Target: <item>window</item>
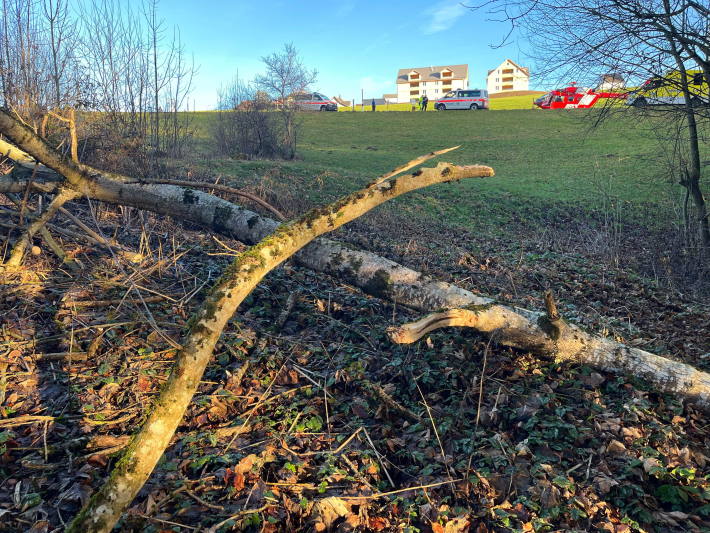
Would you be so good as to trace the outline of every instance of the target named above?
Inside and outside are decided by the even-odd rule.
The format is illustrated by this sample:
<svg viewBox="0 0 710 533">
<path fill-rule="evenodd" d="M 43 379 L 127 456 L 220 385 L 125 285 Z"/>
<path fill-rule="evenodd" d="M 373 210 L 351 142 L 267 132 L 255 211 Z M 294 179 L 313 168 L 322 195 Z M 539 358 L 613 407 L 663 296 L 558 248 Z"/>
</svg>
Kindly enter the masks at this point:
<svg viewBox="0 0 710 533">
<path fill-rule="evenodd" d="M 443 73 L 442 71 L 442 77 L 450 77 L 452 76 L 452 72 L 448 71 L 444 71 Z"/>
<path fill-rule="evenodd" d="M 511 90 L 513 89 L 513 85 L 503 85 L 502 88 L 502 90 Z"/>
<path fill-rule="evenodd" d="M 420 87 L 419 86 L 419 82 L 411 82 L 410 84 L 410 88 Z"/>
<path fill-rule="evenodd" d="M 410 96 L 415 96 L 419 95 L 419 91 L 417 90 L 411 90 L 410 92 Z"/>
<path fill-rule="evenodd" d="M 436 95 L 437 94 L 439 93 L 439 89 L 435 89 L 434 91 Z"/>
<path fill-rule="evenodd" d="M 426 89 L 425 91 L 424 89 L 422 92 L 423 95 L 426 95 L 427 93 Z"/>
<path fill-rule="evenodd" d="M 501 80 L 498 78 L 496 78 L 495 81 L 498 82 Z"/>
<path fill-rule="evenodd" d="M 473 97 L 480 97 L 481 95 L 481 91 L 479 90 L 473 90 L 475 91 L 470 91 L 470 96 Z"/>
<path fill-rule="evenodd" d="M 513 81 L 513 77 L 506 77 L 505 79 L 504 77 L 502 81 L 505 83 L 509 82 L 512 83 Z"/>
<path fill-rule="evenodd" d="M 514 69 L 503 69 L 502 72 L 502 74 L 512 74 L 514 73 Z"/>
<path fill-rule="evenodd" d="M 422 82 L 422 86 L 426 86 L 426 83 L 428 82 Z"/>
<path fill-rule="evenodd" d="M 420 77 L 418 73 L 413 73 L 409 75 L 410 80 L 416 80 L 420 79 Z"/>
</svg>

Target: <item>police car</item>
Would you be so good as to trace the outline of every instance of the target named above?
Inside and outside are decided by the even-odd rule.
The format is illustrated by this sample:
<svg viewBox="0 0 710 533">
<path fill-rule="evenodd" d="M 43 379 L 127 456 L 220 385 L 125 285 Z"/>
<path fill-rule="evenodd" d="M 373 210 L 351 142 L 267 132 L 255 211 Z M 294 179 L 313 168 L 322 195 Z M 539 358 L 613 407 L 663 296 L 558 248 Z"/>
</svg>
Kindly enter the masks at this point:
<svg viewBox="0 0 710 533">
<path fill-rule="evenodd" d="M 337 111 L 337 103 L 331 100 L 326 96 L 320 93 L 314 92 L 312 93 L 300 93 L 294 96 L 294 102 L 299 109 L 307 111 Z"/>
<path fill-rule="evenodd" d="M 461 109 L 466 110 L 489 109 L 488 90 L 478 90 L 460 89 L 451 91 L 435 102 L 435 109 L 440 111 Z"/>
</svg>

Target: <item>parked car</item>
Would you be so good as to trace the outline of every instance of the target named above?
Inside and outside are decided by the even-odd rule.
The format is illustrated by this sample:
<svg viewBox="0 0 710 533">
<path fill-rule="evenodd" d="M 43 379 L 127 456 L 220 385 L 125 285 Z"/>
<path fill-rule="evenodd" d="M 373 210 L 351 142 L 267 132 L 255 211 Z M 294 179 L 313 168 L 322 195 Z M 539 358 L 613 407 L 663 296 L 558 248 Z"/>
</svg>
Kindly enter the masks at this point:
<svg viewBox="0 0 710 533">
<path fill-rule="evenodd" d="M 488 91 L 476 89 L 457 89 L 449 92 L 441 98 L 436 100 L 435 107 L 438 111 L 461 109 L 470 110 L 489 109 L 489 104 Z"/>
<path fill-rule="evenodd" d="M 297 94 L 293 97 L 294 101 L 299 109 L 307 111 L 337 111 L 337 103 L 321 93 L 315 92 L 311 93 L 301 93 Z"/>
</svg>

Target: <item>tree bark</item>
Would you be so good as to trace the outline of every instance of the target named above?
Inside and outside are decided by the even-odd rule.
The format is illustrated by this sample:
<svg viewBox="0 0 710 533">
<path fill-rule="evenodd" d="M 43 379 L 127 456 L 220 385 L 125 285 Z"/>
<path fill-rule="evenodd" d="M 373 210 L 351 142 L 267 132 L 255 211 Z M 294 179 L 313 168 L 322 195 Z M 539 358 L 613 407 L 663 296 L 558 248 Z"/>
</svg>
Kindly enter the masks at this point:
<svg viewBox="0 0 710 533">
<path fill-rule="evenodd" d="M 587 365 L 605 371 L 640 378 L 654 385 L 658 390 L 683 397 L 706 412 L 710 411 L 710 374 L 699 371 L 691 366 L 624 345 L 611 339 L 591 335 L 575 325 L 569 324 L 559 318 L 497 304 L 488 304 L 430 314 L 418 321 L 389 329 L 390 338 L 397 343 L 412 343 L 434 330 L 445 327 L 469 327 L 488 335 L 501 344 L 531 352 L 539 356 L 550 357 L 559 362 L 571 362 Z"/>
<path fill-rule="evenodd" d="M 265 275 L 319 235 L 331 231 L 360 216 L 372 208 L 400 195 L 429 185 L 467 178 L 492 176 L 494 171 L 490 167 L 476 166 L 459 167 L 441 162 L 436 168 L 427 168 L 406 176 L 371 185 L 362 190 L 342 198 L 329 206 L 312 210 L 296 220 L 281 226 L 271 235 L 238 256 L 212 288 L 205 302 L 191 320 L 192 325 L 177 355 L 170 375 L 142 429 L 136 435 L 112 473 L 109 479 L 68 527 L 67 532 L 109 532 L 147 479 L 168 445 L 192 398 L 213 352 L 214 347 L 228 321 L 244 299 Z"/>
</svg>

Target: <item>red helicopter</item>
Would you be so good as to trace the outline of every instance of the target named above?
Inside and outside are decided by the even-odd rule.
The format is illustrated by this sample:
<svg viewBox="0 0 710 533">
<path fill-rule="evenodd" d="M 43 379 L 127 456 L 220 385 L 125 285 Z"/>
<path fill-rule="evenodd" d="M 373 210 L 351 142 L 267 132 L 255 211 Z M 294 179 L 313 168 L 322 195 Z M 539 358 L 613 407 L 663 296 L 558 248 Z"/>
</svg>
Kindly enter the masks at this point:
<svg viewBox="0 0 710 533">
<path fill-rule="evenodd" d="M 560 109 L 583 108 L 590 108 L 594 106 L 600 98 L 626 98 L 626 93 L 596 92 L 592 89 L 588 88 L 577 87 L 575 82 L 572 82 L 569 87 L 562 89 L 556 89 L 534 100 L 533 104 L 541 109 Z"/>
</svg>

